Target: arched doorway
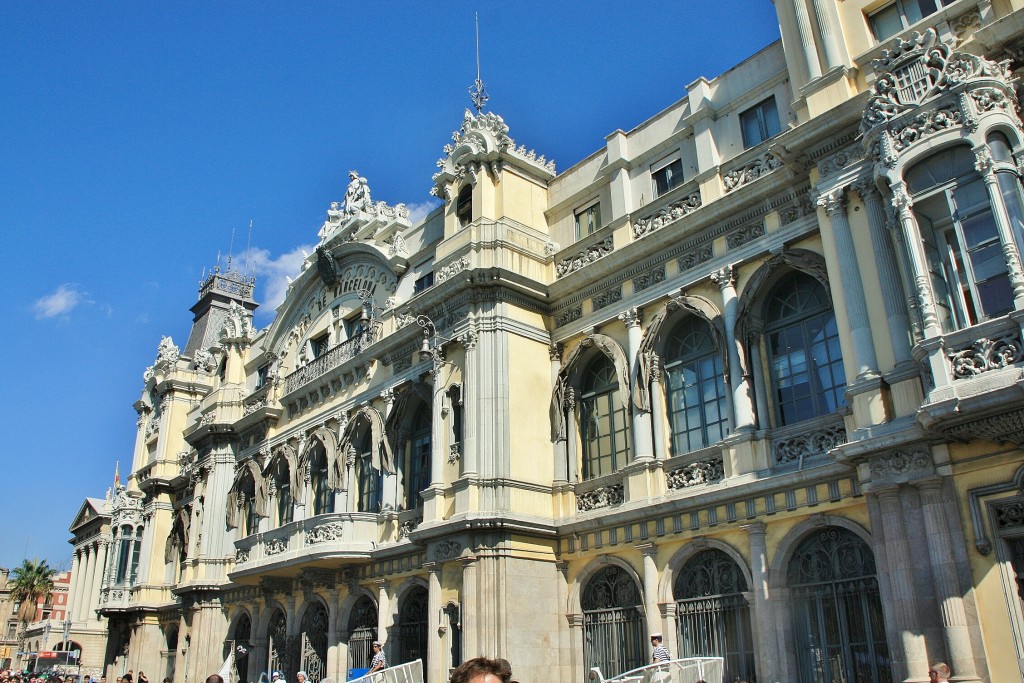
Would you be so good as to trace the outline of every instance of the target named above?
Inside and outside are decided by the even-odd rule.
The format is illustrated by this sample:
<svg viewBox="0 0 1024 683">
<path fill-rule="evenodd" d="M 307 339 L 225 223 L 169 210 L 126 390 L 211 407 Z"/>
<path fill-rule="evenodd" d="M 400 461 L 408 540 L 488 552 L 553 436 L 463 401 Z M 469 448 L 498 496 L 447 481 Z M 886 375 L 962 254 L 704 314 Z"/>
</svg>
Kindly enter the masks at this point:
<svg viewBox="0 0 1024 683">
<path fill-rule="evenodd" d="M 403 601 L 399 615 L 399 646 L 397 664 L 408 662 L 418 659 L 423 660 L 424 670 L 427 670 L 428 597 L 428 591 L 420 585 L 410 590 Z"/>
<path fill-rule="evenodd" d="M 588 581 L 581 598 L 581 605 L 584 615 L 584 654 L 587 667 L 599 667 L 605 677 L 616 676 L 624 672 L 644 665 L 646 661 L 645 644 L 645 628 L 643 616 L 642 598 L 635 580 L 623 568 L 611 566 L 603 569 Z"/>
<path fill-rule="evenodd" d="M 281 671 L 286 681 L 293 681 L 293 673 L 291 670 L 291 657 L 289 657 L 289 639 L 287 635 L 287 623 L 285 614 L 278 608 L 271 617 L 268 627 L 267 638 L 271 671 Z"/>
<path fill-rule="evenodd" d="M 230 644 L 234 651 L 235 655 L 235 666 L 238 683 L 245 683 L 249 680 L 248 675 L 249 654 L 251 650 L 251 620 L 248 614 L 243 613 L 239 618 L 236 624 L 232 641 Z"/>
<path fill-rule="evenodd" d="M 678 657 L 712 656 L 724 658 L 725 681 L 742 680 L 756 682 L 755 663 L 749 605 L 746 597 L 747 583 L 737 564 L 723 550 L 709 549 L 699 553 L 686 562 L 676 577 L 673 588 L 676 610 Z"/>
<path fill-rule="evenodd" d="M 322 602 L 316 600 L 306 608 L 301 623 L 301 669 L 305 671 L 309 680 L 319 682 L 326 674 L 326 664 L 328 637 L 328 611 Z"/>
<path fill-rule="evenodd" d="M 873 553 L 865 542 L 852 531 L 839 527 L 828 527 L 810 534 L 800 542 L 791 559 L 788 572 L 788 584 L 791 591 L 794 640 L 800 683 L 870 680 L 879 683 L 892 683 L 892 670 L 887 645 Z"/>
<path fill-rule="evenodd" d="M 364 595 L 356 603 L 350 615 L 348 627 L 349 633 L 349 668 L 369 668 L 372 657 L 372 643 L 375 639 L 378 619 L 377 606 L 370 598 Z"/>
</svg>

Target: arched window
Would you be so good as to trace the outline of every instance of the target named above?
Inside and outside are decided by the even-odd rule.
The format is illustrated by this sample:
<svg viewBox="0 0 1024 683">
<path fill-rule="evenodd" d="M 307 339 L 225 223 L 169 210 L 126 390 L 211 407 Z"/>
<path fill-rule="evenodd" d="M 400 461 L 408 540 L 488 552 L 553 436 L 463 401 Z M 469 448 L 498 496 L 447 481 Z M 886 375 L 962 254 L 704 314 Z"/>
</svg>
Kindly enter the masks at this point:
<svg viewBox="0 0 1024 683">
<path fill-rule="evenodd" d="M 285 680 L 294 681 L 290 665 L 290 658 L 288 650 L 287 621 L 283 612 L 279 609 L 275 609 L 268 626 L 267 641 L 271 671 L 281 671 Z"/>
<path fill-rule="evenodd" d="M 405 509 L 413 509 L 422 505 L 420 494 L 430 483 L 431 429 L 431 409 L 429 405 L 421 404 L 415 416 L 411 435 L 406 450 L 404 468 L 403 466 L 404 501 Z"/>
<path fill-rule="evenodd" d="M 306 609 L 301 622 L 301 669 L 307 673 L 307 679 L 311 681 L 319 681 L 326 676 L 326 662 L 328 641 L 327 637 L 328 629 L 328 612 L 323 603 L 315 599 Z"/>
<path fill-rule="evenodd" d="M 244 521 L 244 532 L 246 536 L 252 535 L 258 531 L 259 525 L 259 516 L 257 512 L 255 485 L 255 481 L 252 474 L 249 472 L 240 484 L 240 490 L 243 502 L 243 509 L 245 514 Z"/>
<path fill-rule="evenodd" d="M 357 511 L 362 512 L 380 512 L 383 486 L 383 474 L 372 466 L 372 451 L 373 447 L 369 425 L 367 426 L 358 442 L 356 461 L 355 465 L 356 471 L 355 476 L 358 483 L 358 490 Z"/>
<path fill-rule="evenodd" d="M 246 683 L 248 680 L 248 673 L 249 653 L 251 650 L 251 620 L 248 614 L 242 614 L 237 621 L 234 631 L 233 637 L 229 644 L 235 651 L 235 667 L 238 677 L 239 683 Z"/>
<path fill-rule="evenodd" d="M 784 426 L 831 413 L 846 405 L 845 389 L 846 384 L 836 320 L 827 294 L 821 283 L 809 275 L 796 271 L 784 277 L 774 286 L 765 303 L 765 335 L 774 393 L 777 425 Z"/>
<path fill-rule="evenodd" d="M 141 525 L 135 528 L 135 534 L 132 545 L 131 562 L 130 561 L 128 584 L 133 585 L 137 584 L 141 549 L 142 544 L 144 527 Z"/>
<path fill-rule="evenodd" d="M 131 559 L 133 539 L 133 530 L 131 526 L 127 525 L 120 526 L 119 539 L 117 543 L 117 562 L 115 576 L 115 585 L 121 586 L 124 585 L 128 577 L 129 564 Z"/>
<path fill-rule="evenodd" d="M 161 652 L 161 658 L 163 662 L 164 677 L 174 681 L 174 676 L 178 643 L 178 637 L 179 633 L 177 627 L 171 626 L 166 633 L 166 649 Z M 239 680 L 245 683 L 246 678 L 241 676 Z M 241 669 L 239 671 L 241 675 Z"/>
<path fill-rule="evenodd" d="M 290 467 L 286 460 L 283 456 L 278 456 L 274 473 L 274 482 L 276 490 L 277 515 L 278 527 L 290 523 L 293 519 L 293 493 L 291 489 Z"/>
<path fill-rule="evenodd" d="M 744 594 L 747 590 L 747 584 L 737 564 L 722 550 L 710 549 L 698 553 L 685 564 L 676 577 L 673 591 L 677 607 L 676 614 L 679 653 L 677 657 L 723 657 L 725 662 L 724 681 L 755 680 L 754 655 L 749 604 Z"/>
<path fill-rule="evenodd" d="M 334 512 L 334 493 L 328 484 L 328 467 L 326 450 L 322 443 L 315 441 L 310 457 L 310 469 L 313 498 L 313 515 L 319 515 Z"/>
<path fill-rule="evenodd" d="M 905 180 L 913 201 L 913 210 L 926 254 L 938 316 L 945 331 L 966 327 L 1007 312 L 1012 308 L 1013 300 L 1008 272 L 987 188 L 975 167 L 976 157 L 969 147 L 961 145 L 943 150 L 917 163 L 906 172 Z M 995 152 L 1000 152 L 998 139 Z"/>
<path fill-rule="evenodd" d="M 472 195 L 473 189 L 471 184 L 466 184 L 460 191 L 457 197 L 456 206 L 456 215 L 458 223 L 460 229 L 469 225 L 473 218 L 473 204 Z"/>
<path fill-rule="evenodd" d="M 428 613 L 428 591 L 420 585 L 411 589 L 403 601 L 399 613 L 399 622 L 398 626 L 399 642 L 398 662 L 408 662 L 417 659 L 423 659 L 423 668 L 427 671 Z"/>
<path fill-rule="evenodd" d="M 590 479 L 615 472 L 627 463 L 629 451 L 628 440 L 628 417 L 622 404 L 619 385 L 614 364 L 607 356 L 600 354 L 584 369 L 580 407 L 580 419 L 583 450 L 583 478 Z"/>
<path fill-rule="evenodd" d="M 667 337 L 663 354 L 666 376 L 668 409 L 672 430 L 672 454 L 677 456 L 715 444 L 727 435 L 728 419 L 722 355 L 717 348 L 708 323 L 695 316 L 690 316 L 679 322 Z"/>
<path fill-rule="evenodd" d="M 647 662 L 642 597 L 635 581 L 627 572 L 616 566 L 610 566 L 601 570 L 589 580 L 581 596 L 581 605 L 584 615 L 584 653 L 586 668 L 599 667 L 606 678 L 643 666 Z"/>
<path fill-rule="evenodd" d="M 873 554 L 865 542 L 851 531 L 837 527 L 829 527 L 809 534 L 797 547 L 790 562 L 788 577 L 793 609 L 793 630 L 800 683 L 816 683 L 835 680 L 892 683 L 890 658 L 888 652 Z"/>
<path fill-rule="evenodd" d="M 372 657 L 372 642 L 375 640 L 378 620 L 378 614 L 376 604 L 368 597 L 364 595 L 356 602 L 350 615 L 348 627 L 350 634 L 348 643 L 349 655 L 349 664 L 351 668 L 369 668 Z"/>
</svg>

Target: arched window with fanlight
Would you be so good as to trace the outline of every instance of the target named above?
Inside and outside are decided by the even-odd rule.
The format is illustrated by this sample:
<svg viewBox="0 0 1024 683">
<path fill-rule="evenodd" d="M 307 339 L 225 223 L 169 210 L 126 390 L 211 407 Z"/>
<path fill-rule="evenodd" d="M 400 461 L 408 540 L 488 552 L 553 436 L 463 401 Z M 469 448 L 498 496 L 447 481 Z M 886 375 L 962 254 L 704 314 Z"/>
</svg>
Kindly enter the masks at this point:
<svg viewBox="0 0 1024 683">
<path fill-rule="evenodd" d="M 580 414 L 580 428 L 583 452 L 583 479 L 590 479 L 618 471 L 628 462 L 629 450 L 628 416 L 622 403 L 620 394 L 625 388 L 620 387 L 614 363 L 605 354 L 598 354 L 584 369 L 581 383 Z"/>
<path fill-rule="evenodd" d="M 584 656 L 586 667 L 599 667 L 604 677 L 611 677 L 644 665 L 647 661 L 643 600 L 636 579 L 620 567 L 612 565 L 601 569 L 586 583 L 581 596 L 581 605 L 584 621 Z"/>
<path fill-rule="evenodd" d="M 358 487 L 357 512 L 380 512 L 383 483 L 383 474 L 373 466 L 371 432 L 367 426 L 358 440 L 357 452 L 355 465 L 356 471 L 356 479 Z"/>
<path fill-rule="evenodd" d="M 793 632 L 800 683 L 867 680 L 879 683 L 892 683 L 892 670 L 887 643 L 873 553 L 865 541 L 848 529 L 831 526 L 811 533 L 799 543 L 790 560 L 788 572 L 788 585 L 792 602 Z"/>
<path fill-rule="evenodd" d="M 431 437 L 431 407 L 427 404 L 421 404 L 413 419 L 411 433 L 405 449 L 404 460 L 402 467 L 404 502 L 404 508 L 410 510 L 423 505 L 419 495 L 430 484 L 430 461 L 432 444 Z"/>
<path fill-rule="evenodd" d="M 835 412 L 846 405 L 846 382 L 836 318 L 827 292 L 822 284 L 812 276 L 799 271 L 793 271 L 780 279 L 771 290 L 765 302 L 765 335 L 777 426 L 788 425 Z"/>
<path fill-rule="evenodd" d="M 728 434 L 728 418 L 722 354 L 717 347 L 709 324 L 696 316 L 688 316 L 677 323 L 666 338 L 663 352 L 668 410 L 672 434 L 672 455 L 680 455 L 714 445 Z"/>
<path fill-rule="evenodd" d="M 309 460 L 310 474 L 310 479 L 313 497 L 313 515 L 319 515 L 334 512 L 334 492 L 328 484 L 328 464 L 325 446 L 318 441 L 314 441 Z"/>
<path fill-rule="evenodd" d="M 409 591 L 402 601 L 399 611 L 398 636 L 398 656 L 400 662 L 408 662 L 417 659 L 423 660 L 423 668 L 427 671 L 427 656 L 429 613 L 428 591 L 421 586 L 416 586 Z"/>
<path fill-rule="evenodd" d="M 358 599 L 349 616 L 348 629 L 350 633 L 348 643 L 349 664 L 351 668 L 369 668 L 373 654 L 372 649 L 372 643 L 376 638 L 376 634 L 378 622 L 378 613 L 376 604 L 368 596 L 364 595 Z"/>
<path fill-rule="evenodd" d="M 724 659 L 725 681 L 741 680 L 755 681 L 755 659 L 749 603 L 745 594 L 748 589 L 746 581 L 735 561 L 720 549 L 709 549 L 700 552 L 687 561 L 675 578 L 673 590 L 676 607 L 678 657 L 720 657 Z"/>
</svg>

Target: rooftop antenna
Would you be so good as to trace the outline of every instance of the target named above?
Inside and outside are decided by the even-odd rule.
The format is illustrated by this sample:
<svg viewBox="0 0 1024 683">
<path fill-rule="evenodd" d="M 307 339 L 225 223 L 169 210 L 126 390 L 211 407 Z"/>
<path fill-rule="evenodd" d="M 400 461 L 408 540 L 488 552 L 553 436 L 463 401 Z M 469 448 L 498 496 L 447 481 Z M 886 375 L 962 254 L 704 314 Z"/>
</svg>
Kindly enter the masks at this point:
<svg viewBox="0 0 1024 683">
<path fill-rule="evenodd" d="M 490 98 L 481 79 L 479 37 L 479 16 L 478 12 L 475 14 L 476 38 L 476 56 L 477 76 L 474 85 L 469 88 L 469 93 L 475 109 L 479 115 Z"/>
<path fill-rule="evenodd" d="M 229 253 L 227 259 L 227 272 L 230 272 L 232 263 L 233 247 L 235 236 L 236 228 L 232 227 L 230 244 L 229 249 Z"/>
</svg>

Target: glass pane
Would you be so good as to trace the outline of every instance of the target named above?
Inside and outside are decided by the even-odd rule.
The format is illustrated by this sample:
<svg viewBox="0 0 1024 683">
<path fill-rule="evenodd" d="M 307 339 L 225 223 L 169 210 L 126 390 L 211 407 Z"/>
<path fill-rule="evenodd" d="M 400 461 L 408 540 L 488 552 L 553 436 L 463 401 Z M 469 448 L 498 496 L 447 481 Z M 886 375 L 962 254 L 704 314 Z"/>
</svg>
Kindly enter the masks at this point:
<svg viewBox="0 0 1024 683">
<path fill-rule="evenodd" d="M 982 283 L 978 283 L 977 288 L 986 317 L 998 316 L 1011 310 L 1013 305 L 1013 295 L 1008 275 L 1005 274 Z"/>
<path fill-rule="evenodd" d="M 881 41 L 899 33 L 903 28 L 897 7 L 894 4 L 873 14 L 869 17 L 869 21 L 871 28 L 876 40 Z"/>
</svg>

